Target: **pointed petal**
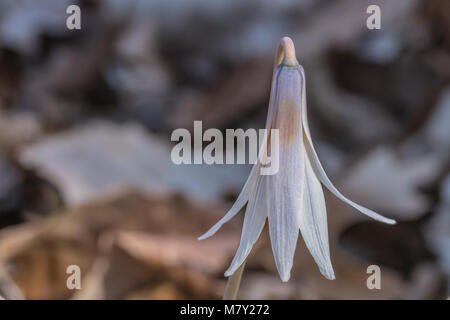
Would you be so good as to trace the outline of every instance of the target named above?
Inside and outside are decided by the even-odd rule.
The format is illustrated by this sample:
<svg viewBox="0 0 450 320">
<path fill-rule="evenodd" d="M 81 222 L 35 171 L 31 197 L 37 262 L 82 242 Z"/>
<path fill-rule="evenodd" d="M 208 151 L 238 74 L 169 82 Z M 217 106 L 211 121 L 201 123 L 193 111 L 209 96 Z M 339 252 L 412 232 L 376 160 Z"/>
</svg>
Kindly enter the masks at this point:
<svg viewBox="0 0 450 320">
<path fill-rule="evenodd" d="M 290 180 L 289 183 L 284 184 L 282 180 L 287 180 L 287 176 L 280 173 L 285 171 L 281 169 L 277 175 L 273 176 L 268 176 L 267 181 L 268 202 L 268 213 L 270 238 L 276 266 L 282 281 L 287 282 L 290 278 L 290 273 L 293 263 L 293 259 L 297 243 L 299 228 L 297 213 L 300 208 L 300 185 L 293 186 L 294 181 Z M 299 181 L 303 178 L 297 177 Z M 281 176 L 278 179 L 274 176 Z"/>
<path fill-rule="evenodd" d="M 253 166 L 248 178 L 244 186 L 235 202 L 228 212 L 212 227 L 204 234 L 197 239 L 199 240 L 203 240 L 215 234 L 219 230 L 222 225 L 232 219 L 249 200 L 252 188 L 255 183 L 260 175 L 261 159 L 265 159 L 266 155 L 267 141 L 268 137 L 267 132 L 263 138 L 260 149 L 257 161 Z"/>
<path fill-rule="evenodd" d="M 319 267 L 320 271 L 326 278 L 331 280 L 335 278 L 333 269 L 331 263 L 328 236 L 326 208 L 322 187 L 312 168 L 309 160 L 305 156 L 305 165 L 304 169 L 305 179 L 305 183 L 304 192 L 302 196 L 303 202 L 303 206 L 299 213 L 300 231 L 307 247 Z"/>
<path fill-rule="evenodd" d="M 256 182 L 260 174 L 261 160 L 264 161 L 267 154 L 266 152 L 268 135 L 266 132 L 262 140 L 256 163 L 254 164 L 247 180 L 244 186 L 235 202 L 228 212 L 212 227 L 204 234 L 197 239 L 199 240 L 203 240 L 215 234 L 219 230 L 222 225 L 232 219 L 249 200 L 252 187 Z"/>
<path fill-rule="evenodd" d="M 272 247 L 276 266 L 282 281 L 289 281 L 293 260 L 299 232 L 299 223 L 297 217 L 302 201 L 300 196 L 304 185 L 302 169 L 304 159 L 303 140 L 300 105 L 301 101 L 300 91 L 298 89 L 301 84 L 297 69 L 282 67 L 276 82 L 276 95 L 274 102 L 276 107 L 272 123 L 272 127 L 279 130 L 279 170 L 276 174 L 267 176 L 267 188 L 269 229 Z"/>
<path fill-rule="evenodd" d="M 266 149 L 268 145 L 269 134 L 276 109 L 275 101 L 276 97 L 276 86 L 274 85 L 278 80 L 280 74 L 281 68 L 276 68 L 273 75 L 266 126 L 266 131 L 262 140 L 258 157 L 258 162 L 253 167 L 251 175 L 255 181 L 254 193 L 249 195 L 250 191 L 246 189 L 248 202 L 246 210 L 240 244 L 235 256 L 229 268 L 225 273 L 225 277 L 233 274 L 245 260 L 263 228 L 267 214 L 266 185 L 265 176 L 260 175 L 261 162 L 265 163 L 267 155 Z M 206 234 L 198 239 L 201 240 L 213 235 L 222 224 L 229 220 L 222 222 L 220 221 L 214 226 Z M 226 219 L 226 216 L 221 219 Z"/>
<path fill-rule="evenodd" d="M 303 85 L 302 90 L 302 113 L 303 129 L 306 136 L 306 143 L 305 145 L 307 153 L 314 171 L 317 175 L 320 180 L 334 195 L 343 201 L 352 206 L 364 214 L 376 220 L 389 224 L 394 224 L 397 222 L 395 220 L 387 218 L 350 200 L 340 193 L 332 183 L 326 174 L 321 164 L 317 154 L 314 148 L 311 136 L 307 119 L 307 110 L 305 90 L 305 79 L 303 70 L 300 70 L 300 74 L 302 78 Z"/>
<path fill-rule="evenodd" d="M 246 209 L 242 232 L 239 247 L 231 264 L 227 271 L 225 272 L 225 276 L 228 277 L 232 275 L 241 265 L 245 260 L 250 252 L 254 244 L 259 237 L 263 229 L 267 215 L 267 209 L 265 191 L 266 193 L 265 184 L 265 176 L 259 175 L 252 191 L 249 202 Z"/>
<path fill-rule="evenodd" d="M 245 184 L 238 197 L 235 202 L 227 213 L 212 227 L 204 234 L 197 239 L 199 240 L 203 240 L 215 234 L 221 227 L 225 223 L 232 219 L 242 208 L 246 204 L 249 199 L 251 187 L 255 181 L 258 175 L 259 166 L 257 162 L 253 167 Z"/>
</svg>

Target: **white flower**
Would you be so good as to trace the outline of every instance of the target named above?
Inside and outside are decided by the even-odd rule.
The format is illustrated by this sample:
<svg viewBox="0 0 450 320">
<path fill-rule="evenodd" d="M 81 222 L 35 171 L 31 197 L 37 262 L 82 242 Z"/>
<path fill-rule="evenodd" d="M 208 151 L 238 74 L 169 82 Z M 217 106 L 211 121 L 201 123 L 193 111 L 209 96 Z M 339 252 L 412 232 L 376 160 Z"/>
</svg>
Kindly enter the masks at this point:
<svg viewBox="0 0 450 320">
<path fill-rule="evenodd" d="M 284 58 L 274 71 L 266 129 L 279 129 L 279 172 L 273 175 L 261 175 L 259 169 L 261 165 L 260 160 L 255 164 L 238 198 L 226 215 L 198 240 L 206 239 L 216 233 L 219 228 L 237 214 L 243 206 L 247 203 L 239 249 L 224 276 L 231 276 L 246 259 L 261 232 L 268 216 L 271 243 L 277 269 L 282 281 L 289 281 L 299 230 L 302 235 L 307 247 L 314 258 L 322 274 L 328 279 L 335 279 L 330 257 L 325 202 L 321 183 L 340 199 L 373 219 L 393 225 L 395 221 L 384 217 L 375 212 L 349 200 L 338 191 L 327 176 L 321 164 L 313 145 L 307 119 L 307 115 L 304 71 L 295 58 L 295 50 L 291 39 L 286 37 L 281 40 L 279 48 L 283 49 Z M 270 140 L 266 137 L 261 147 L 270 149 Z"/>
</svg>

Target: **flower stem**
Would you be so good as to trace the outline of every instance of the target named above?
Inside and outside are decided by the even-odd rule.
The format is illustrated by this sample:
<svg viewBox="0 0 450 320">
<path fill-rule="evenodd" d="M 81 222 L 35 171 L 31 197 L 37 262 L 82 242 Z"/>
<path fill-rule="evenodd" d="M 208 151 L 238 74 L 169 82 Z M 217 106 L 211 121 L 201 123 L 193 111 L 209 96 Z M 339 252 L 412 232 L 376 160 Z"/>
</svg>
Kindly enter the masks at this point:
<svg viewBox="0 0 450 320">
<path fill-rule="evenodd" d="M 277 53 L 275 60 L 274 67 L 275 68 L 283 61 L 285 65 L 294 66 L 298 65 L 298 62 L 296 58 L 295 47 L 293 42 L 291 38 L 287 37 L 283 37 L 280 42 L 278 46 Z"/>
<path fill-rule="evenodd" d="M 238 292 L 243 271 L 245 267 L 246 261 L 244 261 L 241 265 L 235 272 L 235 273 L 228 278 L 228 280 L 223 297 L 223 300 L 236 300 Z"/>
</svg>

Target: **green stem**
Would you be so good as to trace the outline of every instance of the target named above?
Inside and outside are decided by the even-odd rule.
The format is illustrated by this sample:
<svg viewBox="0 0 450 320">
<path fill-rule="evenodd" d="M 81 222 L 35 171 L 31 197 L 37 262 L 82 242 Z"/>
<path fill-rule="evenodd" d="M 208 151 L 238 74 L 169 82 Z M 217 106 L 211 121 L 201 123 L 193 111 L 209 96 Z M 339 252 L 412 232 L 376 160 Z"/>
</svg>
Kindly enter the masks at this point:
<svg viewBox="0 0 450 320">
<path fill-rule="evenodd" d="M 228 280 L 223 297 L 223 300 L 236 300 L 242 276 L 246 261 L 244 261 L 241 265 L 235 272 L 235 273 L 228 278 Z"/>
</svg>

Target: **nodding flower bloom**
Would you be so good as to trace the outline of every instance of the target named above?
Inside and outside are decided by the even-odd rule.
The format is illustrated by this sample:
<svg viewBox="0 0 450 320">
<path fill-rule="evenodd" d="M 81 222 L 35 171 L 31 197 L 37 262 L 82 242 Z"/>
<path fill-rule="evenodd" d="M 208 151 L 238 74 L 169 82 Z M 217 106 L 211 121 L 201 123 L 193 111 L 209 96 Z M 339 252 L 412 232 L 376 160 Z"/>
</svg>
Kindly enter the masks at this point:
<svg viewBox="0 0 450 320">
<path fill-rule="evenodd" d="M 300 231 L 309 250 L 323 275 L 330 280 L 335 278 L 330 258 L 325 201 L 321 183 L 328 188 L 335 196 L 373 219 L 390 224 L 395 224 L 395 221 L 384 217 L 375 212 L 349 200 L 338 191 L 327 176 L 315 151 L 308 124 L 305 88 L 305 72 L 297 61 L 292 40 L 285 36 L 280 43 L 273 77 L 266 129 L 279 129 L 279 171 L 272 175 L 263 175 L 258 172 L 262 161 L 258 161 L 252 168 L 250 175 L 236 201 L 226 215 L 207 232 L 198 239 L 201 240 L 214 235 L 221 226 L 237 214 L 243 206 L 247 203 L 239 247 L 232 262 L 224 276 L 230 276 L 242 265 L 260 234 L 268 217 L 270 239 L 277 269 L 282 281 L 289 281 L 298 236 Z M 270 150 L 272 140 L 265 137 L 261 149 Z"/>
</svg>

